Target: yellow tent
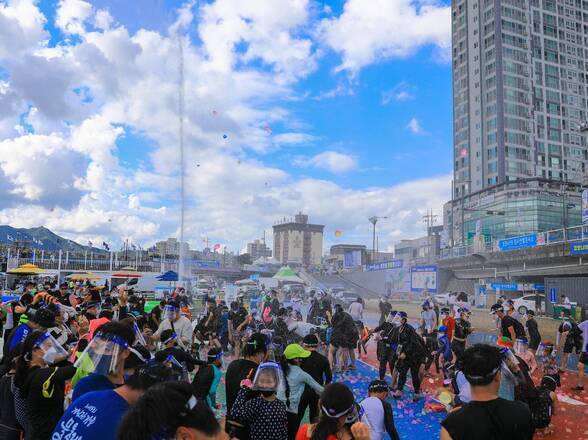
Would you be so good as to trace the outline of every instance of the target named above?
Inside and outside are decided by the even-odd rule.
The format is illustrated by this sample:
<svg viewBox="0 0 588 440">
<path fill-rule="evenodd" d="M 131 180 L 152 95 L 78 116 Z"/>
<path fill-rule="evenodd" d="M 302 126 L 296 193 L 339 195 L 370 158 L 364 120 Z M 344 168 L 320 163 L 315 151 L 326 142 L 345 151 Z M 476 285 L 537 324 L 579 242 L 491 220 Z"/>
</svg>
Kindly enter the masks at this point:
<svg viewBox="0 0 588 440">
<path fill-rule="evenodd" d="M 80 273 L 76 273 L 68 275 L 66 278 L 72 281 L 98 280 L 104 278 L 102 277 L 97 275 L 89 272 L 84 272 Z"/>
<path fill-rule="evenodd" d="M 45 272 L 45 270 L 38 267 L 38 266 L 28 263 L 30 264 L 25 264 L 15 269 L 14 269 L 7 271 L 8 274 L 27 275 L 33 275 L 43 273 Z"/>
</svg>

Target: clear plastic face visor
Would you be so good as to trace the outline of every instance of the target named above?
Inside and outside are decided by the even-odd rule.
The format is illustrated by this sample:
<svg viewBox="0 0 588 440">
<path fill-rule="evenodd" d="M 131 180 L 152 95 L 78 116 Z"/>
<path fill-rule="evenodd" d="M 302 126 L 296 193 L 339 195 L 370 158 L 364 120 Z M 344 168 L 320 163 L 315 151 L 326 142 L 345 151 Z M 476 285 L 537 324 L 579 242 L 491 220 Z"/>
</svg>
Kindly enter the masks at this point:
<svg viewBox="0 0 588 440">
<path fill-rule="evenodd" d="M 144 337 L 137 324 L 133 323 L 134 330 L 135 336 L 135 343 L 141 345 L 145 347 L 147 346 L 147 343 Z"/>
<path fill-rule="evenodd" d="M 99 332 L 94 337 L 73 366 L 80 368 L 85 372 L 97 374 L 105 376 L 116 372 L 119 359 L 122 352 L 129 349 L 128 343 L 120 337 L 112 335 L 105 335 Z"/>
<path fill-rule="evenodd" d="M 270 362 L 266 362 L 259 365 L 254 378 L 252 389 L 256 391 L 270 391 L 274 392 L 285 391 L 286 388 L 284 376 L 281 368 L 278 363 Z"/>
<path fill-rule="evenodd" d="M 321 409 L 324 414 L 331 418 L 337 419 L 341 417 L 346 416 L 345 420 L 345 424 L 353 424 L 361 418 L 364 413 L 363 408 L 355 402 L 354 402 L 352 406 L 348 409 L 344 411 L 339 413 L 335 413 L 333 409 L 328 409 L 321 405 Z"/>
<path fill-rule="evenodd" d="M 504 347 L 500 349 L 500 351 L 503 357 L 503 360 L 515 366 L 519 364 L 519 362 L 516 357 L 512 350 L 506 347 Z"/>
<path fill-rule="evenodd" d="M 393 325 L 398 326 L 401 324 L 401 319 L 399 314 L 397 313 L 389 313 L 387 319 L 385 320 L 389 323 L 392 323 Z"/>
<path fill-rule="evenodd" d="M 528 349 L 528 342 L 525 340 L 521 339 L 517 339 L 514 345 L 514 350 L 516 354 L 521 355 L 519 354 L 524 354 Z"/>
<path fill-rule="evenodd" d="M 176 306 L 166 305 L 164 308 L 164 314 L 165 318 L 169 320 L 173 320 L 175 319 L 178 312 L 179 312 L 179 308 L 174 307 Z"/>
<path fill-rule="evenodd" d="M 44 333 L 37 341 L 35 345 L 36 347 L 41 349 L 44 353 L 43 358 L 45 362 L 49 365 L 51 365 L 57 361 L 55 360 L 61 360 L 66 358 L 68 354 L 67 352 L 55 338 L 48 333 Z"/>
</svg>

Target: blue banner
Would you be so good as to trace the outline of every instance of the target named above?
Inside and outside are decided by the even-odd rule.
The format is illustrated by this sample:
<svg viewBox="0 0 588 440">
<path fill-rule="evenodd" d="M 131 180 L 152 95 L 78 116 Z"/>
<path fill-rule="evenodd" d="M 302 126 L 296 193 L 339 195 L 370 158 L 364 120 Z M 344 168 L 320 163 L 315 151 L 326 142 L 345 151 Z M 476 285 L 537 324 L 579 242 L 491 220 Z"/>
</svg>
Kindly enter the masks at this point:
<svg viewBox="0 0 588 440">
<path fill-rule="evenodd" d="M 491 289 L 495 290 L 508 291 L 518 291 L 518 284 L 516 283 L 491 283 L 490 285 Z"/>
<path fill-rule="evenodd" d="M 522 249 L 530 247 L 533 247 L 537 245 L 537 234 L 530 234 L 523 236 L 515 237 L 507 239 L 500 240 L 498 244 L 500 250 L 503 251 Z"/>
<path fill-rule="evenodd" d="M 538 291 L 544 291 L 545 289 L 545 288 L 544 284 L 538 283 L 534 284 L 533 283 L 533 288 Z"/>
<path fill-rule="evenodd" d="M 550 289 L 550 302 L 554 304 L 557 302 L 557 288 L 553 287 L 551 288 Z"/>
<path fill-rule="evenodd" d="M 588 254 L 588 241 L 580 241 L 582 242 L 578 242 L 572 243 L 570 245 L 570 253 L 573 255 L 579 255 Z"/>
<path fill-rule="evenodd" d="M 249 279 L 253 281 L 258 281 L 260 276 L 259 274 L 253 274 L 251 275 L 250 275 Z"/>
<path fill-rule="evenodd" d="M 390 261 L 379 262 L 365 265 L 365 271 L 371 271 L 380 270 L 393 269 L 402 268 L 403 266 L 403 260 L 388 260 Z"/>
<path fill-rule="evenodd" d="M 215 268 L 217 269 L 221 267 L 220 261 L 212 260 L 192 260 L 191 262 L 195 267 L 200 268 Z"/>
</svg>

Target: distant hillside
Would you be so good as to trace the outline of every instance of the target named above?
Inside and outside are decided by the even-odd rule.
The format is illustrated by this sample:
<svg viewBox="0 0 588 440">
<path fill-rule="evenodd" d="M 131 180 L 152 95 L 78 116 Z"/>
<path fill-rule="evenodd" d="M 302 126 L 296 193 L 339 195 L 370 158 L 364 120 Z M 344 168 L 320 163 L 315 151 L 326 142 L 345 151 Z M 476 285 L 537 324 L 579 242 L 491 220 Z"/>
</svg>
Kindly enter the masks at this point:
<svg viewBox="0 0 588 440">
<path fill-rule="evenodd" d="M 6 225 L 0 225 L 0 244 L 15 244 L 19 242 L 29 247 L 47 251 L 58 251 L 60 250 L 74 252 L 82 252 L 86 251 L 99 252 L 106 252 L 99 248 L 81 245 L 71 240 L 62 237 L 54 233 L 45 227 L 25 228 L 16 228 Z"/>
</svg>

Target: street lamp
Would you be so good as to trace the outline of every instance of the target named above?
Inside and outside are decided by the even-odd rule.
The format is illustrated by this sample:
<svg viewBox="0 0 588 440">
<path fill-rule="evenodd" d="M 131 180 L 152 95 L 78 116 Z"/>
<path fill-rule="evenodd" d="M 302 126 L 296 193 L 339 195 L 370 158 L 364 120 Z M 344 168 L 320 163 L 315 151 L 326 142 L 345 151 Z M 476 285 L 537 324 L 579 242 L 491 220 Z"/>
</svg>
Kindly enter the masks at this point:
<svg viewBox="0 0 588 440">
<path fill-rule="evenodd" d="M 386 216 L 373 216 L 368 219 L 372 224 L 373 226 L 373 235 L 372 256 L 372 263 L 375 262 L 376 232 L 376 225 L 379 219 L 388 219 L 388 217 Z"/>
</svg>

